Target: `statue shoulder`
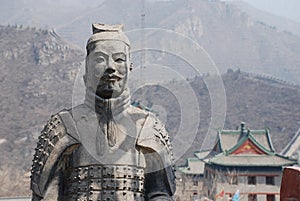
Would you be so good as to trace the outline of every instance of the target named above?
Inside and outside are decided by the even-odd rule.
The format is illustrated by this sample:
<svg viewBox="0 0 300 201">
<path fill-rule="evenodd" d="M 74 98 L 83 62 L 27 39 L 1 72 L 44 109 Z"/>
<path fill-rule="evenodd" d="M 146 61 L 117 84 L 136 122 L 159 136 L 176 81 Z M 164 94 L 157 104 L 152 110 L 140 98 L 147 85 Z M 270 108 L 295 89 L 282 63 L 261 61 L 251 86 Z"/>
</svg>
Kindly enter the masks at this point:
<svg viewBox="0 0 300 201">
<path fill-rule="evenodd" d="M 62 154 L 66 152 L 68 148 L 72 147 L 72 145 L 78 145 L 79 143 L 78 139 L 76 139 L 76 126 L 75 129 L 73 124 L 72 126 L 72 117 L 68 110 L 64 110 L 52 116 L 44 127 L 39 137 L 34 156 L 33 161 L 31 173 L 31 188 L 36 195 L 43 197 L 46 190 L 48 181 L 55 170 L 57 163 L 62 155 Z"/>
<path fill-rule="evenodd" d="M 137 145 L 141 147 L 143 151 L 144 147 L 147 153 L 150 148 L 150 153 L 155 152 L 159 157 L 160 161 L 164 168 L 162 172 L 165 176 L 161 175 L 160 179 L 163 178 L 165 184 L 168 189 L 169 194 L 172 195 L 175 193 L 176 186 L 175 183 L 175 173 L 174 175 L 175 168 L 173 150 L 170 137 L 166 129 L 164 124 L 159 120 L 155 114 L 149 113 L 144 123 L 143 127 L 137 140 Z M 151 153 L 148 159 L 146 155 L 146 160 L 153 160 L 153 156 Z M 150 172 L 150 180 L 153 180 L 152 174 Z M 160 165 L 157 166 L 160 167 Z M 151 186 L 151 181 L 150 184 Z"/>
<path fill-rule="evenodd" d="M 151 137 L 155 137 L 161 139 L 159 140 L 166 143 L 166 145 L 170 145 L 170 138 L 168 133 L 165 127 L 164 122 L 163 124 L 156 115 L 150 112 L 148 112 L 147 116 L 144 123 L 143 128 L 144 131 L 148 131 L 148 135 L 151 134 Z"/>
<path fill-rule="evenodd" d="M 173 154 L 173 148 L 171 144 L 170 137 L 166 129 L 164 124 L 158 119 L 156 115 L 150 112 L 148 112 L 148 114 L 145 120 L 137 140 L 137 145 L 140 146 L 149 148 L 159 153 L 165 153 L 165 157 L 169 159 L 165 162 L 167 162 L 171 165 L 172 164 L 174 159 Z"/>
</svg>

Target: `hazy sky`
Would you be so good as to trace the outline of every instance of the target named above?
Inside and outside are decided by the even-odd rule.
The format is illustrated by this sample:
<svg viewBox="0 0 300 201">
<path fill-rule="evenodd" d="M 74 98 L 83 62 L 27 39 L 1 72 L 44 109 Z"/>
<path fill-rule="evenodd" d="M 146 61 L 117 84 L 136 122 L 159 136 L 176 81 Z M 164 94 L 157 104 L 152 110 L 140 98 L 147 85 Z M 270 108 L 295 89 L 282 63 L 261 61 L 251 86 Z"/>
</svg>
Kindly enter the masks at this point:
<svg viewBox="0 0 300 201">
<path fill-rule="evenodd" d="M 274 14 L 292 19 L 297 21 L 300 22 L 300 0 L 243 0 L 262 10 L 267 11 Z M 231 1 L 233 0 L 228 0 Z"/>
</svg>

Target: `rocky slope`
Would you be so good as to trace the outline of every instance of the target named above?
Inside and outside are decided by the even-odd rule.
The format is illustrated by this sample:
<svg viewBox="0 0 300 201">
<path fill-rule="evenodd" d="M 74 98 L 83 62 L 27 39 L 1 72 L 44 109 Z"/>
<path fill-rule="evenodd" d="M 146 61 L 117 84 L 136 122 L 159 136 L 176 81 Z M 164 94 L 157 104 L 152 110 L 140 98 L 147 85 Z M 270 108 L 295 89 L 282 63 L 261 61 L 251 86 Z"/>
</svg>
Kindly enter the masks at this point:
<svg viewBox="0 0 300 201">
<path fill-rule="evenodd" d="M 72 1 L 66 0 L 58 2 L 52 1 L 37 2 L 33 1 L 19 2 L 15 0 L 4 3 L 1 7 L 1 21 L 6 24 L 23 24 L 43 27 L 47 26 L 54 27 L 60 35 L 83 48 L 90 33 L 91 23 L 97 22 L 106 23 L 124 23 L 126 31 L 130 32 L 134 31 L 140 33 L 133 36 L 132 40 L 136 41 L 142 38 L 142 34 L 139 30 L 142 26 L 142 11 L 144 15 L 144 27 L 172 30 L 189 38 L 200 44 L 209 54 L 215 62 L 221 72 L 226 72 L 227 68 L 240 69 L 244 71 L 270 75 L 294 82 L 299 83 L 300 70 L 299 66 L 300 60 L 298 55 L 300 44 L 299 32 L 294 30 L 300 25 L 296 23 L 255 11 L 245 4 L 239 4 L 235 5 L 217 0 L 212 1 L 208 0 L 144 0 L 144 10 L 141 1 L 120 0 L 94 1 L 85 2 L 80 0 Z M 154 35 L 146 38 L 164 46 L 166 37 Z M 172 49 L 181 48 L 180 44 L 173 43 Z M 52 15 L 55 10 L 56 16 Z M 149 46 L 149 43 L 144 46 Z M 191 51 L 190 56 L 193 56 Z"/>
<path fill-rule="evenodd" d="M 88 21 L 108 23 L 124 23 L 126 32 L 140 32 L 131 38 L 132 41 L 139 40 L 143 40 L 141 28 L 141 13 L 145 13 L 144 22 L 144 28 L 155 28 L 175 31 L 177 34 L 181 34 L 199 44 L 203 47 L 215 62 L 220 72 L 225 72 L 229 68 L 237 69 L 239 68 L 244 71 L 269 75 L 294 82 L 299 83 L 300 70 L 299 66 L 300 60 L 298 53 L 300 50 L 300 37 L 282 29 L 277 29 L 275 25 L 258 20 L 236 6 L 231 4 L 219 1 L 197 0 L 151 1 L 145 1 L 144 9 L 143 11 L 141 2 L 137 1 L 122 0 L 122 1 L 111 0 L 105 2 L 76 19 L 72 23 L 66 24 L 59 29 L 60 33 L 67 36 L 71 42 L 72 41 L 83 46 L 89 33 L 90 25 Z M 159 44 L 162 48 L 168 40 L 162 35 L 153 34 L 151 35 L 146 35 L 147 40 L 145 46 L 150 48 L 152 44 Z M 171 47 L 174 51 L 182 46 L 174 40 Z M 192 51 L 187 54 L 194 56 Z M 154 62 L 150 59 L 149 63 Z"/>
</svg>

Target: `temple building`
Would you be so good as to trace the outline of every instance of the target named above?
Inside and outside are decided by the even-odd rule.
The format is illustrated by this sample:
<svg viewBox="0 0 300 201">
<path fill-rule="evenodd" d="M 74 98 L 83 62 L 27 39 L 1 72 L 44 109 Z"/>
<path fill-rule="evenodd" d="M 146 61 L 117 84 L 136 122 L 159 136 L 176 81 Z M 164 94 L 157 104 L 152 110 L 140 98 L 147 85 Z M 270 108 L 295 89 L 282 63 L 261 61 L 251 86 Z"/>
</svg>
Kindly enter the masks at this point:
<svg viewBox="0 0 300 201">
<path fill-rule="evenodd" d="M 246 129 L 243 122 L 239 130 L 219 130 L 215 145 L 211 151 L 205 157 L 200 153 L 195 153 L 198 160 L 204 163 L 204 168 L 203 177 L 199 183 L 201 183 L 201 197 L 206 197 L 213 200 L 229 200 L 234 196 L 238 196 L 238 200 L 253 201 L 279 201 L 280 197 L 280 186 L 283 167 L 297 164 L 297 161 L 276 153 L 272 144 L 269 131 L 268 129 L 262 130 L 254 130 Z M 192 163 L 188 163 L 186 167 L 181 167 L 177 169 L 184 175 L 193 175 L 197 172 L 192 172 L 193 166 L 189 167 Z M 182 178 L 187 177 L 182 175 Z M 189 169 L 191 171 L 185 171 Z"/>
<path fill-rule="evenodd" d="M 242 122 L 240 130 L 219 130 L 216 143 L 212 151 L 203 160 L 205 163 L 203 190 L 203 195 L 213 199 L 220 192 L 224 191 L 224 197 L 229 198 L 233 196 L 235 192 L 239 191 L 240 200 L 256 201 L 272 201 L 279 200 L 282 170 L 284 166 L 290 166 L 296 164 L 296 161 L 280 155 L 276 153 L 273 147 L 268 129 L 264 130 L 255 130 L 245 129 L 245 124 Z"/>
<path fill-rule="evenodd" d="M 198 156 L 194 158 L 190 158 L 186 159 L 186 165 L 182 167 L 178 167 L 178 171 L 176 171 L 177 175 L 176 176 L 177 180 L 176 183 L 177 189 L 175 194 L 175 198 L 178 197 L 180 198 L 178 200 L 182 201 L 199 200 L 202 196 L 203 181 L 204 175 L 204 171 L 205 163 L 200 159 L 206 156 L 209 152 L 210 151 L 205 151 L 201 152 L 198 152 L 194 154 Z"/>
</svg>

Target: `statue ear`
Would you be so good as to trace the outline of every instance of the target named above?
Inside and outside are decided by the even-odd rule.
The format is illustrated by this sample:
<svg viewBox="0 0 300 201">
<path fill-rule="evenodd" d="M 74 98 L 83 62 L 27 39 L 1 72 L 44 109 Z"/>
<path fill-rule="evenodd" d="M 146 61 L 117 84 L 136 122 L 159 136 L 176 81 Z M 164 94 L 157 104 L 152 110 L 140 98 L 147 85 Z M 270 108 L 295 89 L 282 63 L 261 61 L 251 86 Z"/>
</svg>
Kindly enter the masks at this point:
<svg viewBox="0 0 300 201">
<path fill-rule="evenodd" d="M 130 63 L 130 65 L 129 70 L 132 71 L 133 67 L 133 63 Z"/>
</svg>

